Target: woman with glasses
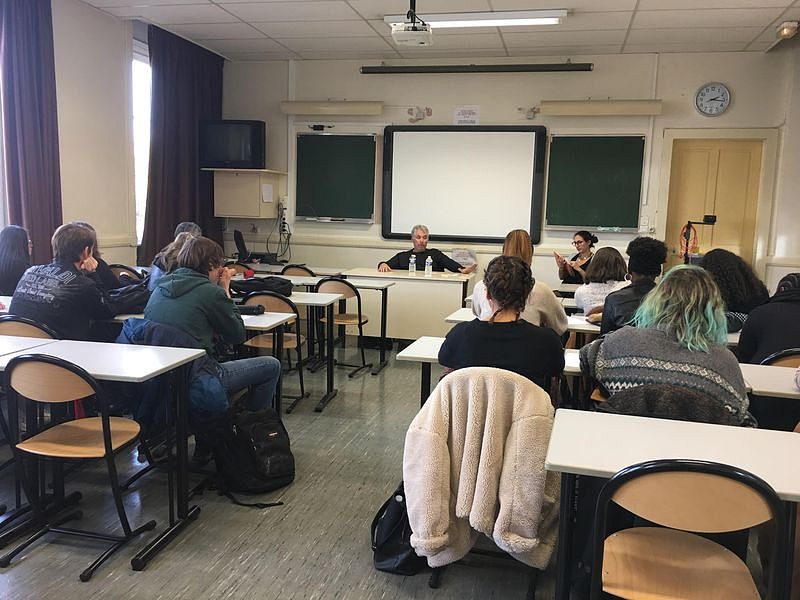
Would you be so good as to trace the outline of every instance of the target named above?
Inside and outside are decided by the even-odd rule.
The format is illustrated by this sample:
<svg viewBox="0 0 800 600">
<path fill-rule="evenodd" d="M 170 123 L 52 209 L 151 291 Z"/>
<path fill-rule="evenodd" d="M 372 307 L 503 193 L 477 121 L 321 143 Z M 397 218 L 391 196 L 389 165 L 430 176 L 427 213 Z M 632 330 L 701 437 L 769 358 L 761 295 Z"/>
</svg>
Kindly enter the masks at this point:
<svg viewBox="0 0 800 600">
<path fill-rule="evenodd" d="M 0 295 L 12 296 L 20 279 L 26 270 L 31 266 L 30 261 L 31 243 L 28 236 L 28 232 L 21 226 L 10 225 L 0 230 Z"/>
<path fill-rule="evenodd" d="M 598 238 L 586 230 L 582 230 L 575 233 L 572 244 L 576 247 L 577 252 L 571 259 L 567 260 L 561 255 L 554 251 L 554 255 L 559 271 L 559 277 L 563 283 L 584 283 L 585 275 L 593 256 L 592 249 L 597 242 L 598 244 Z"/>
</svg>

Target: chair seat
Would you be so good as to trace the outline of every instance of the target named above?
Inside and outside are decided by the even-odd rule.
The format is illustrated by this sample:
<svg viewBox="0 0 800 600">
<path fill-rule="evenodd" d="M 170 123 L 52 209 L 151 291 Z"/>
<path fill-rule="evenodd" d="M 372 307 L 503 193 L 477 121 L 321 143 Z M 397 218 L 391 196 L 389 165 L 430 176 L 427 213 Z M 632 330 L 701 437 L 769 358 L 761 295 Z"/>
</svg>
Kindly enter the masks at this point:
<svg viewBox="0 0 800 600">
<path fill-rule="evenodd" d="M 242 344 L 248 347 L 270 349 L 273 347 L 273 337 L 271 333 L 266 333 L 255 336 Z M 297 348 L 298 344 L 302 345 L 306 338 L 300 334 L 298 342 L 298 335 L 293 333 L 285 333 L 283 341 L 283 349 L 292 349 Z"/>
<path fill-rule="evenodd" d="M 362 325 L 368 323 L 369 319 L 366 315 L 361 315 L 361 321 L 359 324 L 359 318 L 358 314 L 352 313 L 340 313 L 334 315 L 333 323 L 337 325 Z M 327 318 L 323 316 L 319 320 L 327 323 Z"/>
<path fill-rule="evenodd" d="M 721 600 L 760 599 L 759 593 L 746 565 L 731 551 L 705 538 L 686 532 L 664 528 L 639 527 L 620 531 L 609 536 L 604 543 L 603 574 L 603 591 L 626 599 L 649 600 Z"/>
<path fill-rule="evenodd" d="M 62 458 L 77 458 L 81 459 L 100 458 L 105 457 L 105 448 L 103 440 L 102 421 L 101 417 L 91 417 L 61 423 L 38 434 L 18 444 L 17 448 L 25 452 L 42 456 Z M 136 438 L 140 431 L 139 424 L 130 419 L 119 417 L 109 417 L 112 445 L 112 450 L 115 451 Z"/>
</svg>

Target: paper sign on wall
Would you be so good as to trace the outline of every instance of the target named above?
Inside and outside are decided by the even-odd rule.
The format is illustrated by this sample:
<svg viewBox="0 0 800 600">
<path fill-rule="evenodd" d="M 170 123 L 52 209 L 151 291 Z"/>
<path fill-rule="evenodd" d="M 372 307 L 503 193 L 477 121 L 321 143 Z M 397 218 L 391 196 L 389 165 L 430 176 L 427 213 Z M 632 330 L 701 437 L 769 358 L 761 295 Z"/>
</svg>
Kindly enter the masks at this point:
<svg viewBox="0 0 800 600">
<path fill-rule="evenodd" d="M 480 117 L 480 108 L 476 104 L 471 106 L 467 106 L 457 107 L 454 112 L 454 125 L 479 125 Z"/>
<path fill-rule="evenodd" d="M 262 203 L 273 203 L 274 200 L 273 195 L 273 184 L 262 184 L 261 189 Z"/>
</svg>

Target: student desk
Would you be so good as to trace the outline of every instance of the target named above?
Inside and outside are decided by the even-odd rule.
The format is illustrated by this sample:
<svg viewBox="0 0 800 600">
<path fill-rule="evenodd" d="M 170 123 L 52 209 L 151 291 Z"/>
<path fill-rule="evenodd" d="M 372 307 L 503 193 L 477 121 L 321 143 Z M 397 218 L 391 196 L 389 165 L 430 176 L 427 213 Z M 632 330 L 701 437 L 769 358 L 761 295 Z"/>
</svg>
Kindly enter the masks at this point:
<svg viewBox="0 0 800 600">
<path fill-rule="evenodd" d="M 578 308 L 574 297 L 562 297 L 561 302 L 562 306 L 567 313 L 572 313 L 579 312 L 579 308 Z"/>
<path fill-rule="evenodd" d="M 556 600 L 566 600 L 569 595 L 569 577 L 574 511 L 574 484 L 576 475 L 610 478 L 623 468 L 642 462 L 660 459 L 694 459 L 721 463 L 741 468 L 763 479 L 774 488 L 780 498 L 788 503 L 800 503 L 800 479 L 795 462 L 786 458 L 800 455 L 800 436 L 796 433 L 583 411 L 557 409 L 545 464 L 546 469 L 562 473 L 557 564 Z M 787 504 L 788 535 L 793 537 L 796 512 L 793 505 Z M 791 572 L 793 544 L 789 544 L 788 563 Z"/>
<path fill-rule="evenodd" d="M 762 365 L 756 365 L 739 363 L 748 392 L 760 396 L 800 399 L 800 390 L 796 387 L 794 379 L 796 368 Z"/>
<path fill-rule="evenodd" d="M 141 383 L 173 370 L 177 374 L 176 425 L 177 447 L 176 489 L 173 494 L 172 473 L 169 470 L 169 525 L 166 530 L 152 541 L 130 561 L 134 570 L 141 570 L 161 550 L 192 520 L 197 517 L 200 510 L 197 506 L 189 507 L 188 488 L 188 451 L 187 444 L 188 432 L 188 364 L 206 354 L 203 349 L 176 348 L 62 340 L 38 340 L 47 342 L 32 348 L 0 356 L 0 370 L 4 370 L 9 361 L 16 356 L 32 352 L 58 357 L 80 366 L 98 380 Z"/>
<path fill-rule="evenodd" d="M 267 274 L 280 275 L 281 272 L 288 264 L 271 265 L 260 263 L 243 263 L 258 274 Z M 307 268 L 317 276 L 323 277 L 328 276 L 340 276 L 345 269 L 336 267 L 319 267 L 315 266 L 297 265 Z M 286 275 L 281 275 L 283 277 L 289 277 Z"/>
<path fill-rule="evenodd" d="M 573 298 L 575 292 L 582 284 L 575 284 L 561 283 L 554 290 L 559 296 Z"/>
<path fill-rule="evenodd" d="M 391 302 L 388 306 L 388 319 L 386 333 L 389 338 L 415 339 L 424 335 L 444 335 L 448 328 L 442 320 L 456 308 L 463 306 L 468 283 L 474 275 L 445 272 L 434 272 L 431 277 L 425 277 L 423 270 L 418 270 L 415 276 L 410 276 L 407 270 L 396 270 L 388 272 L 381 272 L 373 268 L 359 268 L 346 271 L 342 274 L 357 287 L 364 283 L 393 282 Z M 365 298 L 361 299 L 366 313 L 375 315 L 378 311 L 377 299 Z M 365 327 L 365 334 L 378 337 L 379 332 L 376 324 L 368 323 Z"/>
</svg>

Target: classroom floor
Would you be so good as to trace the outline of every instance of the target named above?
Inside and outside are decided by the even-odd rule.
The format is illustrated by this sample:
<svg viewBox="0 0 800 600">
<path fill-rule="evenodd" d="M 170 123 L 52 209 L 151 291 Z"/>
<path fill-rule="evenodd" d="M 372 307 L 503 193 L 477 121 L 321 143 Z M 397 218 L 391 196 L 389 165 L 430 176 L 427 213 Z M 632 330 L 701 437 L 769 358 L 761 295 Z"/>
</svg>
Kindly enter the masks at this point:
<svg viewBox="0 0 800 600">
<path fill-rule="evenodd" d="M 401 479 L 404 434 L 418 407 L 420 367 L 417 363 L 395 362 L 391 352 L 389 365 L 377 376 L 365 375 L 349 380 L 346 368 L 337 369 L 336 378 L 339 393 L 321 415 L 312 411 L 324 388 L 324 370 L 307 375 L 306 385 L 312 396 L 302 401 L 295 412 L 284 417 L 296 459 L 297 476 L 292 486 L 257 498 L 283 501 L 285 505 L 262 510 L 238 507 L 211 491 L 194 500 L 201 508 L 200 517 L 142 572 L 131 571 L 129 559 L 155 535 L 150 531 L 108 560 L 87 584 L 79 582 L 78 575 L 104 548 L 85 539 L 51 535 L 34 545 L 0 572 L 0 599 L 83 600 L 118 598 L 177 599 L 380 599 L 431 598 L 435 600 L 496 599 L 524 598 L 527 582 L 525 571 L 515 562 L 476 557 L 446 570 L 440 590 L 429 589 L 427 572 L 409 578 L 373 570 L 369 529 L 373 516 Z M 66 491 L 82 490 L 84 518 L 78 527 L 119 527 L 102 463 L 94 463 L 70 475 Z M 124 496 L 129 518 L 134 526 L 154 517 L 159 532 L 166 522 L 166 475 L 149 473 Z M 121 482 L 138 468 L 133 452 L 120 455 L 117 461 Z M 9 470 L 0 473 L 0 503 L 12 504 L 13 487 Z M 553 580 L 548 574 L 539 577 L 537 598 L 553 598 Z M 285 378 L 284 391 L 291 394 L 298 388 L 296 372 Z M 355 353 L 351 344 L 346 359 L 354 363 Z M 367 360 L 377 360 L 377 351 L 369 350 Z M 6 448 L 0 452 L 0 463 L 9 455 Z M 440 375 L 434 365 L 434 381 Z"/>
</svg>

